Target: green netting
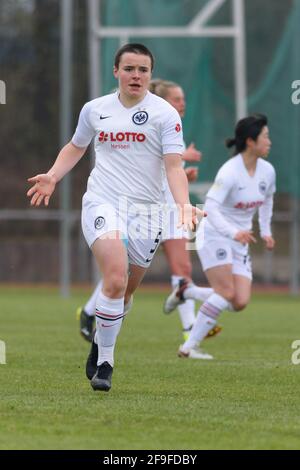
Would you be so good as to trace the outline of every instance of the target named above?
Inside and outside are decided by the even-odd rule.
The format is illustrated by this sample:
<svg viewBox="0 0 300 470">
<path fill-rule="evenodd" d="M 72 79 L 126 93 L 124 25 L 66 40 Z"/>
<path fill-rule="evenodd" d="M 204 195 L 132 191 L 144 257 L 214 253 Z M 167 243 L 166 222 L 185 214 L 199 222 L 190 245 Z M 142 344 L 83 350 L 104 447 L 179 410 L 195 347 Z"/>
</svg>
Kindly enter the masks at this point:
<svg viewBox="0 0 300 470">
<path fill-rule="evenodd" d="M 291 100 L 291 85 L 294 80 L 300 79 L 300 55 L 297 48 L 300 43 L 300 0 L 287 0 L 283 2 L 254 0 L 245 2 L 246 9 L 247 71 L 249 96 L 248 101 L 249 112 L 262 112 L 268 115 L 273 145 L 270 159 L 276 168 L 278 177 L 277 185 L 279 191 L 300 195 L 299 135 L 300 127 L 299 113 L 300 107 L 293 104 Z M 229 157 L 224 145 L 225 138 L 232 135 L 235 122 L 233 51 L 233 39 L 199 38 L 157 38 L 153 39 L 147 38 L 131 37 L 130 40 L 142 42 L 152 50 L 156 58 L 154 76 L 178 82 L 186 92 L 187 104 L 187 112 L 184 121 L 184 131 L 186 143 L 193 141 L 202 150 L 204 157 L 200 167 L 199 181 L 213 180 L 218 168 Z M 208 0 L 101 0 L 101 24 L 108 26 L 176 26 L 187 25 L 205 4 Z M 117 84 L 112 77 L 113 57 L 119 46 L 118 39 L 107 39 L 102 41 L 102 73 L 103 93 L 109 92 Z M 231 25 L 231 1 L 228 0 L 210 21 L 210 25 Z"/>
<path fill-rule="evenodd" d="M 271 159 L 277 169 L 277 190 L 300 196 L 300 167 L 299 163 L 300 137 L 300 107 L 292 103 L 291 96 L 293 91 L 291 87 L 293 81 L 300 78 L 300 55 L 299 51 L 300 37 L 300 1 L 296 0 L 290 12 L 281 40 L 272 56 L 272 61 L 259 87 L 248 99 L 249 110 L 254 111 L 258 109 L 266 113 L 270 120 L 270 127 L 273 146 L 272 147 Z"/>
</svg>

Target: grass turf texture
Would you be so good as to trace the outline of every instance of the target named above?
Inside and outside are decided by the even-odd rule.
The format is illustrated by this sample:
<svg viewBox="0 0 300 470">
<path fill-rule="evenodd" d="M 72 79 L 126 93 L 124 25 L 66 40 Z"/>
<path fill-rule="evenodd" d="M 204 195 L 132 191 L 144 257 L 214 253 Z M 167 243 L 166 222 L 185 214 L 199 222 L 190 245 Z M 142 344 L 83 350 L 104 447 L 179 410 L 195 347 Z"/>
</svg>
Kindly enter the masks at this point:
<svg viewBox="0 0 300 470">
<path fill-rule="evenodd" d="M 137 292 L 133 309 L 123 326 L 117 347 L 112 390 L 108 393 L 94 393 L 85 377 L 84 368 L 89 346 L 79 335 L 74 311 L 89 295 L 88 291 L 76 291 L 69 300 L 60 299 L 56 291 L 48 289 L 15 289 L 1 287 L 0 292 L 0 339 L 5 341 L 7 350 L 7 365 L 0 365 L 0 449 L 229 449 L 299 449 L 299 390 L 300 366 L 291 364 L 291 343 L 300 337 L 300 300 L 281 295 L 256 295 L 244 313 L 224 313 L 221 320 L 224 330 L 219 337 L 204 342 L 203 346 L 216 357 L 214 361 L 185 360 L 177 358 L 176 353 L 181 338 L 178 314 L 167 316 L 161 313 L 165 294 L 153 291 Z"/>
</svg>

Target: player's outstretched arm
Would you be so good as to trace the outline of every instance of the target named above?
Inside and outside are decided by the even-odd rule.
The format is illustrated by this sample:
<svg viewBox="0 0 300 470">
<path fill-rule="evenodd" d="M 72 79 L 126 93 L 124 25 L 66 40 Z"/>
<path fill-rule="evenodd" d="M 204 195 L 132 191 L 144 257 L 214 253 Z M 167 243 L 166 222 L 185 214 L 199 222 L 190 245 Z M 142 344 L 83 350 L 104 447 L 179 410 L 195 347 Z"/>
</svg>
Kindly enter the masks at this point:
<svg viewBox="0 0 300 470">
<path fill-rule="evenodd" d="M 48 206 L 50 197 L 54 191 L 56 184 L 56 179 L 47 174 L 40 174 L 35 176 L 27 179 L 32 184 L 33 182 L 33 186 L 28 190 L 27 195 L 30 199 L 31 197 L 30 204 L 33 206 L 39 206 L 44 201 L 45 206 Z"/>
<path fill-rule="evenodd" d="M 59 181 L 75 166 L 85 153 L 86 148 L 80 148 L 76 146 L 70 141 L 60 152 L 54 164 L 46 174 L 41 174 L 28 178 L 28 182 L 33 183 L 32 187 L 28 190 L 27 195 L 30 199 L 31 206 L 39 206 L 43 201 L 46 207 L 48 206 L 50 198 L 54 191 L 57 183 Z"/>
</svg>

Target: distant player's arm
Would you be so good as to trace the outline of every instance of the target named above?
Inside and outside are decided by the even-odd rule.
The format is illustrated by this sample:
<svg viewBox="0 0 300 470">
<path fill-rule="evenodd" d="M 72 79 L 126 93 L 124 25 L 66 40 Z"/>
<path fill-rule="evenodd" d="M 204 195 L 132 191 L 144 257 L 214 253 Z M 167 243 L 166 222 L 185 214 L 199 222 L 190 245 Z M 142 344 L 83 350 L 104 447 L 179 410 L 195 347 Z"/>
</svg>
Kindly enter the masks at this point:
<svg viewBox="0 0 300 470">
<path fill-rule="evenodd" d="M 186 167 L 188 168 L 184 168 L 184 170 L 186 174 L 188 181 L 189 182 L 193 182 L 197 180 L 198 174 L 198 168 L 196 167 Z"/>
<path fill-rule="evenodd" d="M 259 218 L 260 237 L 264 240 L 266 248 L 269 250 L 273 249 L 275 245 L 275 241 L 272 235 L 271 227 L 271 223 L 273 212 L 273 202 L 274 194 L 276 191 L 276 176 L 275 169 L 271 166 L 270 184 L 265 200 L 263 204 L 259 209 Z"/>
<path fill-rule="evenodd" d="M 88 147 L 78 147 L 71 142 L 67 143 L 59 153 L 57 158 L 54 164 L 46 174 L 39 174 L 27 180 L 34 185 L 27 191 L 27 196 L 31 198 L 30 204 L 37 207 L 44 201 L 44 205 L 48 206 L 50 198 L 55 189 L 57 182 L 61 180 L 78 162 L 82 157 Z"/>
<path fill-rule="evenodd" d="M 235 240 L 243 244 L 247 244 L 253 242 L 257 242 L 251 231 L 245 230 L 240 230 L 227 221 L 225 217 L 222 214 L 220 209 L 227 196 L 234 186 L 235 182 L 235 176 L 232 172 L 225 168 L 221 167 L 212 186 L 207 195 L 205 207 L 208 213 L 208 219 L 218 233 Z"/>
<path fill-rule="evenodd" d="M 275 245 L 275 241 L 272 236 L 271 227 L 271 222 L 273 211 L 273 194 L 269 194 L 271 195 L 267 196 L 263 204 L 259 209 L 259 222 L 260 234 L 261 238 L 265 241 L 266 249 L 272 250 Z"/>
<path fill-rule="evenodd" d="M 257 242 L 251 231 L 237 229 L 235 226 L 228 222 L 221 212 L 221 203 L 213 199 L 214 198 L 207 197 L 205 207 L 208 213 L 208 219 L 211 224 L 216 230 L 219 234 L 237 241 L 243 244 L 251 243 L 252 242 Z"/>
<path fill-rule="evenodd" d="M 189 162 L 198 162 L 200 161 L 202 157 L 202 153 L 198 150 L 196 148 L 193 142 L 184 150 L 184 151 L 182 155 L 182 159 Z"/>
</svg>

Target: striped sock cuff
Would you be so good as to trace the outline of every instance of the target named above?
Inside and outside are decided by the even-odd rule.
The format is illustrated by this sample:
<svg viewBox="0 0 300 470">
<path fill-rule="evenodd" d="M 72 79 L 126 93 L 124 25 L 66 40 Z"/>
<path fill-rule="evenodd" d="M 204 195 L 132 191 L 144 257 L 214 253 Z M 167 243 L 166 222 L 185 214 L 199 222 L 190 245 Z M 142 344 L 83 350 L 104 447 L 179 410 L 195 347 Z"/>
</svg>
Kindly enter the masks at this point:
<svg viewBox="0 0 300 470">
<path fill-rule="evenodd" d="M 222 311 L 222 310 L 216 307 L 208 302 L 204 302 L 200 309 L 200 310 L 203 314 L 215 320 L 216 320 Z"/>
<path fill-rule="evenodd" d="M 103 320 L 110 321 L 115 321 L 121 319 L 125 316 L 124 313 L 115 315 L 111 314 L 109 314 L 99 311 L 101 310 L 96 309 L 96 317 Z"/>
</svg>

